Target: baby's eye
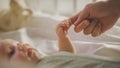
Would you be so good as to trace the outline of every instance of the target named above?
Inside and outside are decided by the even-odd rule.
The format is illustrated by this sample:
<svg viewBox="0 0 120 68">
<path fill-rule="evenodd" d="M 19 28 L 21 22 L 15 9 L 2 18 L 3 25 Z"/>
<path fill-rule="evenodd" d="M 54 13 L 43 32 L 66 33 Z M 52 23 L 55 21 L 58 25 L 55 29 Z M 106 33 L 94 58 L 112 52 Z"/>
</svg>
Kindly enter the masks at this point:
<svg viewBox="0 0 120 68">
<path fill-rule="evenodd" d="M 14 54 L 15 53 L 15 49 L 16 48 L 12 47 L 11 46 L 10 51 L 8 54 L 9 58 L 11 58 Z"/>
</svg>

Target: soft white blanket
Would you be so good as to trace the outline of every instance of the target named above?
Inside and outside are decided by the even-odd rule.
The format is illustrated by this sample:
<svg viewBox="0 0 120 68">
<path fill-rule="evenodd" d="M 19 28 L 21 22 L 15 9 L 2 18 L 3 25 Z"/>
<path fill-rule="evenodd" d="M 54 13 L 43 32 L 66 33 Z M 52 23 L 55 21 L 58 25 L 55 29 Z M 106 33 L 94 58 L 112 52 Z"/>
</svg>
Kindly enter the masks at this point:
<svg viewBox="0 0 120 68">
<path fill-rule="evenodd" d="M 65 52 L 61 53 L 51 56 L 47 57 L 45 57 L 38 63 L 39 64 L 35 66 L 38 68 L 120 68 L 120 59 L 111 58 L 98 56 L 92 55 L 87 55 L 79 54 L 75 55 L 68 53 L 63 53 Z"/>
</svg>

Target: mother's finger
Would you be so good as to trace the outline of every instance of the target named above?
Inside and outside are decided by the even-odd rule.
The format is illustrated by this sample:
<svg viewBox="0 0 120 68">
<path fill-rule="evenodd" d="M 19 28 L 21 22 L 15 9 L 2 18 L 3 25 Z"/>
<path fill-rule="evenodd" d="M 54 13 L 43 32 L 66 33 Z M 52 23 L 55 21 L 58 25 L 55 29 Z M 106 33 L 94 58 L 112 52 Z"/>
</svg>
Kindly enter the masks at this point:
<svg viewBox="0 0 120 68">
<path fill-rule="evenodd" d="M 97 24 L 92 33 L 92 36 L 95 37 L 100 35 L 101 33 L 101 28 L 102 28 L 100 23 L 98 24 Z"/>
<path fill-rule="evenodd" d="M 87 35 L 91 34 L 97 23 L 97 20 L 92 20 L 88 26 L 84 29 L 84 34 Z"/>
<path fill-rule="evenodd" d="M 77 20 L 74 22 L 74 25 L 77 25 L 83 21 L 83 20 L 88 19 L 89 15 L 90 15 L 88 9 L 85 9 L 79 13 L 78 16 Z"/>
<path fill-rule="evenodd" d="M 70 24 L 76 23 L 74 22 L 77 20 L 80 13 L 79 13 L 75 15 L 70 17 L 68 20 Z"/>
<path fill-rule="evenodd" d="M 89 21 L 87 20 L 85 20 L 83 21 L 77 25 L 75 26 L 74 31 L 78 33 L 78 32 L 83 31 L 81 30 L 85 28 L 89 25 Z"/>
</svg>

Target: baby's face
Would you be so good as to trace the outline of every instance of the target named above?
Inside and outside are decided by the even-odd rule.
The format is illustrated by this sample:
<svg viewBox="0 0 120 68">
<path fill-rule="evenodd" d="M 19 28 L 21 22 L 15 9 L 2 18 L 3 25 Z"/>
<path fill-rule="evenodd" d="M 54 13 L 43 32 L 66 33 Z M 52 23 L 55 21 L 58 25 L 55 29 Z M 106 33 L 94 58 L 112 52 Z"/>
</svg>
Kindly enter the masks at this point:
<svg viewBox="0 0 120 68">
<path fill-rule="evenodd" d="M 7 40 L 4 40 L 0 41 L 0 57 L 5 59 L 11 62 L 17 61 L 31 63 L 37 63 L 40 59 L 40 55 L 37 50 L 31 47 L 30 45 L 26 44 L 21 44 L 13 40 L 9 40 L 11 39 Z"/>
</svg>

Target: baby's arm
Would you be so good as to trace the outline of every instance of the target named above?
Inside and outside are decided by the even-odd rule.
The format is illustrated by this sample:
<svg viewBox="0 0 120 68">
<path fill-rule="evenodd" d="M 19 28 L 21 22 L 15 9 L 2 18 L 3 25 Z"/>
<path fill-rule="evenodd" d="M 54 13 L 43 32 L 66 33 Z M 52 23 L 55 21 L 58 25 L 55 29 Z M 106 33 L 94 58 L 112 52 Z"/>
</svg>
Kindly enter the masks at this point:
<svg viewBox="0 0 120 68">
<path fill-rule="evenodd" d="M 58 39 L 59 51 L 65 51 L 74 53 L 75 51 L 72 43 L 69 36 L 68 37 L 68 33 L 69 25 L 66 24 L 66 21 L 63 22 L 57 25 L 56 34 L 57 32 Z"/>
</svg>

